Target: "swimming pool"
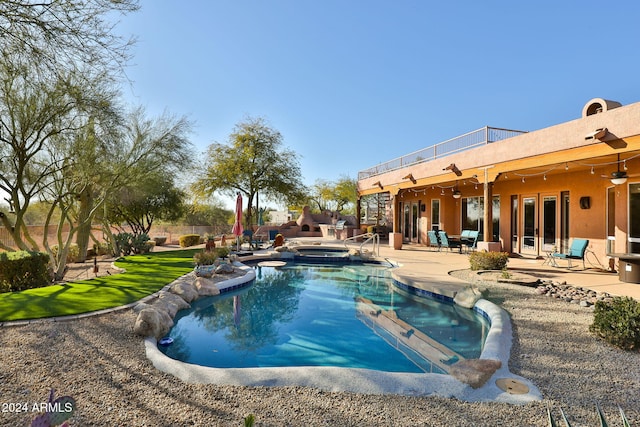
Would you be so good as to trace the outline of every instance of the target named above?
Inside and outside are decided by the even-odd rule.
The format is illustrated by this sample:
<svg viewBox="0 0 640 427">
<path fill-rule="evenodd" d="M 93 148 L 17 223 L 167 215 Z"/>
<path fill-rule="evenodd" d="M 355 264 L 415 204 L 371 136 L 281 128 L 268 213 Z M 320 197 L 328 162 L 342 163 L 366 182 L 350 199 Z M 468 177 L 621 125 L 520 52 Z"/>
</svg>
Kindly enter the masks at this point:
<svg viewBox="0 0 640 427">
<path fill-rule="evenodd" d="M 445 373 L 449 365 L 462 358 L 479 358 L 489 328 L 487 320 L 470 310 L 403 291 L 394 286 L 387 266 L 371 264 L 329 265 L 290 263 L 280 267 L 256 267 L 256 280 L 252 285 L 217 296 L 196 301 L 190 310 L 182 310 L 174 320 L 175 324 L 170 333 L 174 344 L 159 347 L 170 358 L 193 364 L 219 368 L 243 368 L 325 366 L 368 369 L 377 371 L 419 373 L 430 372 Z"/>
</svg>

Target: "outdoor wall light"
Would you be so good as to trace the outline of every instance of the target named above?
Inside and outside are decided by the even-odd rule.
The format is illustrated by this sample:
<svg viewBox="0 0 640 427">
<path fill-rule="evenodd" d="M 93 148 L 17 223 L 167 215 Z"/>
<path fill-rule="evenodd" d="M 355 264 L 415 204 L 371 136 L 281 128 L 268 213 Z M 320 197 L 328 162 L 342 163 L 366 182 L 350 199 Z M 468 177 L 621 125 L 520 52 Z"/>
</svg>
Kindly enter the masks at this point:
<svg viewBox="0 0 640 427">
<path fill-rule="evenodd" d="M 461 198 L 461 192 L 459 190 L 455 190 L 453 193 L 453 198 L 457 199 Z"/>
<path fill-rule="evenodd" d="M 462 175 L 462 173 L 459 168 L 454 164 L 456 163 L 453 163 L 448 166 L 442 169 L 445 170 L 449 170 L 455 173 L 457 177 Z"/>
<path fill-rule="evenodd" d="M 409 173 L 409 174 L 403 177 L 403 179 L 408 179 L 414 184 L 416 184 L 417 181 L 416 180 L 413 176 L 412 173 Z"/>
<path fill-rule="evenodd" d="M 605 128 L 596 129 L 596 130 L 590 133 L 585 136 L 585 140 L 595 139 L 600 140 L 601 140 L 605 137 L 608 132 L 608 130 L 605 126 Z"/>
</svg>

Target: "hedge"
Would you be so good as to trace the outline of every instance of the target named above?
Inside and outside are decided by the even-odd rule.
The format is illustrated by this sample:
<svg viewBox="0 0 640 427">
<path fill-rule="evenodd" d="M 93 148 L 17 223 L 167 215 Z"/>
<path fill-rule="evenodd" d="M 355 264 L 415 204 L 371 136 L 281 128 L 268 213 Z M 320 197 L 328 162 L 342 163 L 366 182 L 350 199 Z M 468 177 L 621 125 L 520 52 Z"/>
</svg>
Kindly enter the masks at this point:
<svg viewBox="0 0 640 427">
<path fill-rule="evenodd" d="M 179 237 L 179 243 L 182 248 L 187 247 L 194 246 L 200 244 L 201 237 L 197 234 L 186 234 L 188 235 L 183 235 Z"/>
<path fill-rule="evenodd" d="M 49 263 L 50 259 L 48 253 L 28 251 L 18 251 L 14 252 L 6 252 L 0 253 L 0 292 L 4 292 L 19 291 L 32 288 L 42 287 L 50 284 L 52 280 L 52 276 L 49 269 Z"/>
</svg>

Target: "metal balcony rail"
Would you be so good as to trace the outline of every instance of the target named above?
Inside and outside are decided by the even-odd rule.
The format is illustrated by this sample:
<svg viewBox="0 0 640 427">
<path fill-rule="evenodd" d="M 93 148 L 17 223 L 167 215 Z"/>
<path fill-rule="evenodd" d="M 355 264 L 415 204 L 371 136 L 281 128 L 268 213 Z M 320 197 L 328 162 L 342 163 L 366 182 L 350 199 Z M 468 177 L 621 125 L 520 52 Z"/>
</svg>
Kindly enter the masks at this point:
<svg viewBox="0 0 640 427">
<path fill-rule="evenodd" d="M 483 145 L 503 140 L 517 136 L 527 131 L 521 131 L 489 127 L 485 127 L 434 145 L 377 165 L 374 167 L 358 172 L 358 180 L 378 175 L 412 165 L 437 159 L 454 153 L 459 152 Z"/>
</svg>

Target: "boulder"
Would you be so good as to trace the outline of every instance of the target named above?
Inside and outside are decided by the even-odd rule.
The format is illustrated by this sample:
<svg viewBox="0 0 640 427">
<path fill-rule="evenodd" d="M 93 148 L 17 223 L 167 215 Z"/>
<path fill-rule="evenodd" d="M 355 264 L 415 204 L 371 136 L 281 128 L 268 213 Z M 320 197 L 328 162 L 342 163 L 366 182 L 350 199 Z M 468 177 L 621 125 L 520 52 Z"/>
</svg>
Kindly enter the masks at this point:
<svg viewBox="0 0 640 427">
<path fill-rule="evenodd" d="M 467 359 L 456 363 L 450 367 L 449 374 L 458 380 L 470 386 L 475 389 L 480 387 L 486 383 L 496 371 L 501 367 L 501 363 L 499 360 L 487 359 Z"/>
<path fill-rule="evenodd" d="M 204 296 L 219 295 L 220 291 L 213 280 L 201 277 L 198 277 L 194 283 L 195 288 L 197 291 L 199 296 Z"/>
<path fill-rule="evenodd" d="M 191 284 L 184 282 L 178 282 L 171 287 L 170 290 L 173 294 L 177 295 L 182 298 L 185 302 L 190 303 L 198 298 L 198 292 Z"/>
<path fill-rule="evenodd" d="M 216 266 L 215 273 L 218 274 L 230 274 L 234 272 L 234 269 L 232 265 L 228 264 L 224 263 L 226 264 L 220 264 L 217 268 Z"/>
<path fill-rule="evenodd" d="M 165 335 L 173 325 L 173 321 L 166 312 L 157 309 L 152 307 L 148 307 L 142 309 L 138 314 L 134 327 L 134 332 L 138 335 L 145 337 L 154 337 L 158 339 Z"/>
<path fill-rule="evenodd" d="M 469 287 L 457 293 L 454 298 L 454 302 L 458 305 L 462 307 L 469 308 L 473 308 L 475 304 L 482 296 L 481 292 L 475 288 Z"/>
<path fill-rule="evenodd" d="M 142 302 L 137 304 L 133 307 L 133 311 L 136 313 L 138 313 L 142 310 L 146 308 L 150 308 L 152 306 L 146 303 Z"/>
<path fill-rule="evenodd" d="M 168 301 L 176 305 L 179 310 L 186 309 L 190 308 L 190 304 L 188 303 L 182 298 L 174 293 L 165 291 L 159 291 L 159 299 Z"/>
<path fill-rule="evenodd" d="M 156 298 L 150 305 L 159 311 L 165 312 L 171 318 L 175 317 L 178 311 L 178 306 L 172 302 L 165 299 Z"/>
</svg>

